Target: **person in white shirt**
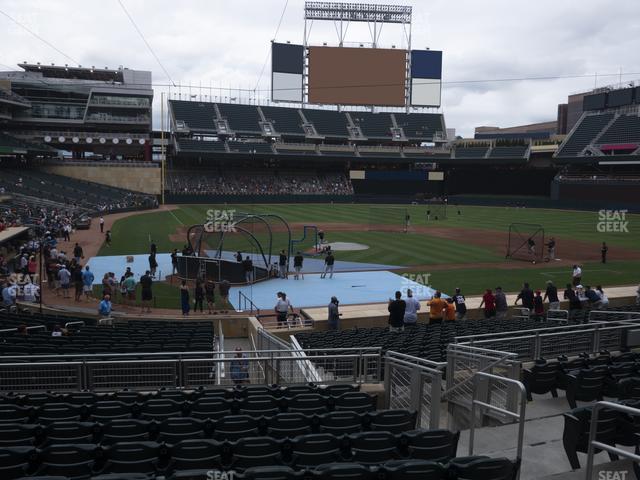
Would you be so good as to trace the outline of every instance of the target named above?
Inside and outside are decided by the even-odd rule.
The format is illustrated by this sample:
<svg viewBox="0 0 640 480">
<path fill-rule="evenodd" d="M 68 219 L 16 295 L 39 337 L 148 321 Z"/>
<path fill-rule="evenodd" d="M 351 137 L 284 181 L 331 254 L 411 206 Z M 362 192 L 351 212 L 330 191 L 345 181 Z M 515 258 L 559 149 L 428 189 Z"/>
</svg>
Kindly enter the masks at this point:
<svg viewBox="0 0 640 480">
<path fill-rule="evenodd" d="M 278 327 L 285 327 L 287 322 L 287 315 L 290 309 L 293 314 L 293 308 L 290 301 L 286 297 L 286 293 L 282 292 L 278 292 L 278 298 L 277 302 L 275 306 L 275 312 L 277 316 Z"/>
<path fill-rule="evenodd" d="M 29 282 L 23 286 L 24 301 L 28 302 L 36 302 L 39 298 L 39 289 L 38 285 Z"/>
<path fill-rule="evenodd" d="M 582 276 L 582 271 L 580 266 L 578 265 L 573 265 L 572 277 L 573 287 L 577 286 L 581 284 Z"/>
<path fill-rule="evenodd" d="M 406 306 L 404 316 L 404 323 L 405 327 L 411 325 L 415 325 L 417 322 L 417 313 L 420 309 L 420 302 L 414 297 L 411 289 L 407 289 L 407 297 L 405 300 Z"/>
</svg>

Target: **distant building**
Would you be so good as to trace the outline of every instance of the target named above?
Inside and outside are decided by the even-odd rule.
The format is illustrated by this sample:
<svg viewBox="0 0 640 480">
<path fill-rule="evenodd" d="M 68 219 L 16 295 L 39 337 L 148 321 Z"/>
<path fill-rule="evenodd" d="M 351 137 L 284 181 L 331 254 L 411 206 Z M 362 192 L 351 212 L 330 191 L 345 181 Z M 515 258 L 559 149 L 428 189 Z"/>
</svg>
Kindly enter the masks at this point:
<svg viewBox="0 0 640 480">
<path fill-rule="evenodd" d="M 142 160 L 151 160 L 151 131 L 153 94 L 151 72 L 132 70 L 126 68 L 108 69 L 74 67 L 23 63 L 18 65 L 24 71 L 10 71 L 0 72 L 0 98 L 4 96 L 4 102 L 0 102 L 0 130 L 20 140 L 40 143 L 71 154 L 76 159 L 88 158 L 93 155 L 111 159 L 123 158 Z"/>
</svg>

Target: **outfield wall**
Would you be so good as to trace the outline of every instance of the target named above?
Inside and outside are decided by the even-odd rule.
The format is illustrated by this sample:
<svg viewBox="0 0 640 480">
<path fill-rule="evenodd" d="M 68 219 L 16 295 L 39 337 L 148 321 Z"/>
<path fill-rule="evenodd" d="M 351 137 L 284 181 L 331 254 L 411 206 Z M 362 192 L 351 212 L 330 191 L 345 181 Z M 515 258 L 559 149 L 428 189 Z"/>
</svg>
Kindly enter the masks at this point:
<svg viewBox="0 0 640 480">
<path fill-rule="evenodd" d="M 161 169 L 156 167 L 142 167 L 123 165 L 108 166 L 103 164 L 98 166 L 74 165 L 43 165 L 42 170 L 50 173 L 93 182 L 119 188 L 150 194 L 159 195 L 161 192 Z"/>
</svg>

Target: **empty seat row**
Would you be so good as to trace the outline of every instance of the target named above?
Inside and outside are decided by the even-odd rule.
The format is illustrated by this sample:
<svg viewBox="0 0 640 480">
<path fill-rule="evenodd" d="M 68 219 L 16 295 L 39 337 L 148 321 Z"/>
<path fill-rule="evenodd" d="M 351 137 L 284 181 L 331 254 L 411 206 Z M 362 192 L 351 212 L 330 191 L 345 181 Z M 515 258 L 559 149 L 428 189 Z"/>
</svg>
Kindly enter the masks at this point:
<svg viewBox="0 0 640 480">
<path fill-rule="evenodd" d="M 6 447 L 0 448 L 0 478 L 11 479 L 29 474 L 48 475 L 61 475 L 78 478 L 89 477 L 97 472 L 118 474 L 139 473 L 150 475 L 178 470 L 209 469 L 243 471 L 252 467 L 287 465 L 295 469 L 311 468 L 328 463 L 349 461 L 364 465 L 379 465 L 389 461 L 407 458 L 435 461 L 445 463 L 456 456 L 458 435 L 445 430 L 417 430 L 398 435 L 387 432 L 366 432 L 339 437 L 329 434 L 313 434 L 299 436 L 289 440 L 280 440 L 269 437 L 245 437 L 233 442 L 219 442 L 207 439 L 184 440 L 172 445 L 149 441 L 121 442 L 106 447 L 88 443 L 76 443 L 53 445 L 40 449 L 26 446 Z"/>
<path fill-rule="evenodd" d="M 283 387 L 276 385 L 238 385 L 232 388 L 218 388 L 208 389 L 200 388 L 193 390 L 163 389 L 147 392 L 124 390 L 106 393 L 99 393 L 87 391 L 82 391 L 66 393 L 57 393 L 53 392 L 32 394 L 15 394 L 11 393 L 0 395 L 0 403 L 37 406 L 47 403 L 69 403 L 75 405 L 90 405 L 98 401 L 121 401 L 125 403 L 142 403 L 152 399 L 170 399 L 176 401 L 193 401 L 202 397 L 218 397 L 224 399 L 243 399 L 258 396 L 270 396 L 277 399 L 284 398 L 291 398 L 299 394 L 316 393 L 326 397 L 338 397 L 345 393 L 358 392 L 360 387 L 352 384 L 334 384 L 321 387 L 313 384 Z"/>
<path fill-rule="evenodd" d="M 234 440 L 248 436 L 266 435 L 279 439 L 314 433 L 330 433 L 338 436 L 366 431 L 385 431 L 397 434 L 414 429 L 416 422 L 416 413 L 404 410 L 383 410 L 372 413 L 364 414 L 349 411 L 333 412 L 309 416 L 301 413 L 282 413 L 267 417 L 254 417 L 246 415 L 229 415 L 216 420 L 208 418 L 180 417 L 171 417 L 160 420 L 117 418 L 99 422 L 94 419 L 86 420 L 74 420 L 62 419 L 44 423 L 0 423 L 0 446 L 13 446 L 24 445 L 35 446 L 64 443 L 89 443 L 110 444 L 123 441 L 141 441 L 154 440 L 171 443 L 186 439 L 211 438 L 221 441 Z"/>
<path fill-rule="evenodd" d="M 192 402 L 186 401 L 179 402 L 169 399 L 150 399 L 143 403 L 108 400 L 101 400 L 89 405 L 84 404 L 54 403 L 47 402 L 37 406 L 6 403 L 0 405 L 0 423 L 17 421 L 32 424 L 36 419 L 45 423 L 58 420 L 82 420 L 90 418 L 101 420 L 116 418 L 130 418 L 159 419 L 184 416 L 192 416 L 196 418 L 219 418 L 232 414 L 245 414 L 259 416 L 268 416 L 283 412 L 297 412 L 311 415 L 333 411 L 347 410 L 362 413 L 374 411 L 376 398 L 362 392 L 349 392 L 336 397 L 326 397 L 319 394 L 300 394 L 290 398 L 276 398 L 269 396 L 254 396 L 239 400 L 230 400 L 218 397 L 202 397 Z"/>
</svg>

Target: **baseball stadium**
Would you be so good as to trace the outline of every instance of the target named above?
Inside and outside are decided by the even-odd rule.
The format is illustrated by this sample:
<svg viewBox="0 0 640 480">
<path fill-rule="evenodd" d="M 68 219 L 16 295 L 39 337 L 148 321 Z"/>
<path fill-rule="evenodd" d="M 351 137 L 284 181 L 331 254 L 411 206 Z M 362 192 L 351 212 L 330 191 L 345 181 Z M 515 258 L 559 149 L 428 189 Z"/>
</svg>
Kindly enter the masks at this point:
<svg viewBox="0 0 640 480">
<path fill-rule="evenodd" d="M 640 477 L 640 85 L 640 72 L 539 76 L 454 79 L 464 48 L 433 36 L 433 49 L 422 44 L 430 6 L 399 3 L 267 2 L 280 17 L 273 38 L 249 35 L 259 13 L 233 18 L 233 28 L 248 35 L 251 47 L 269 51 L 254 89 L 174 82 L 187 60 L 171 60 L 176 54 L 134 0 L 119 0 L 114 5 L 142 68 L 81 66 L 69 53 L 90 62 L 108 58 L 106 47 L 95 60 L 35 26 L 41 6 L 0 5 L 9 50 L 63 58 L 74 64 L 14 60 L 15 54 L 1 53 L 0 93 L 0 479 L 54 480 L 372 479 L 381 480 L 626 480 Z M 466 132 L 466 112 L 451 92 L 469 84 L 480 99 L 487 84 L 506 97 L 513 82 L 535 91 L 552 107 L 537 115 L 512 117 L 513 106 L 483 115 L 491 123 L 523 118 L 529 123 L 499 127 L 483 123 Z M 244 66 L 223 56 L 217 85 L 236 83 Z M 40 47 L 17 48 L 23 34 Z M 286 39 L 280 27 L 302 35 Z M 568 86 L 558 94 L 548 81 Z"/>
</svg>

